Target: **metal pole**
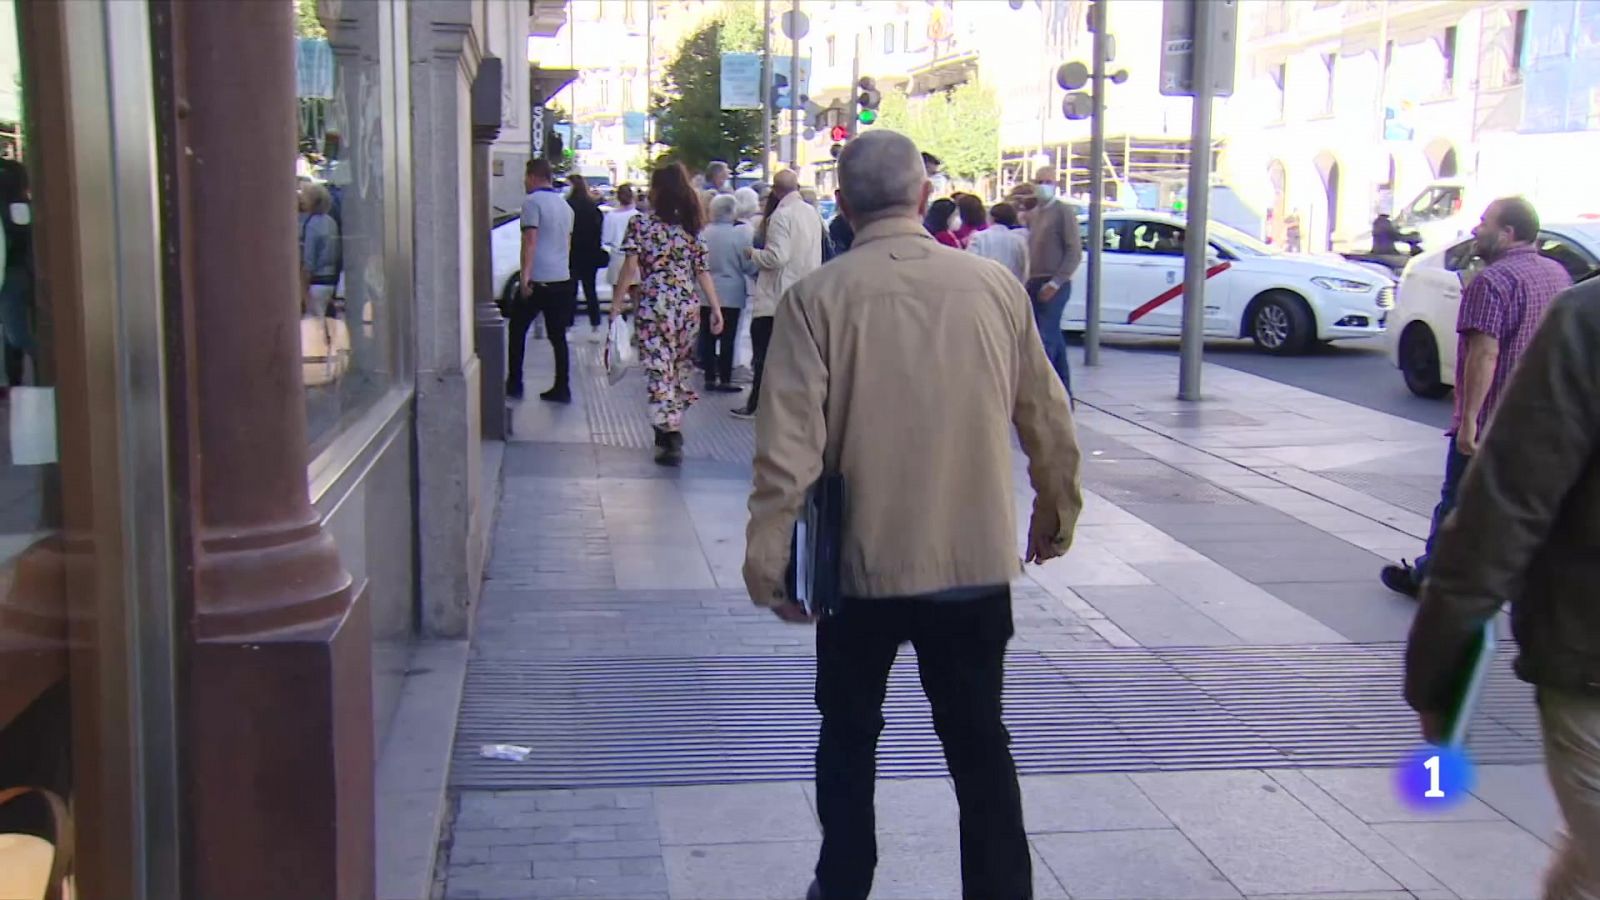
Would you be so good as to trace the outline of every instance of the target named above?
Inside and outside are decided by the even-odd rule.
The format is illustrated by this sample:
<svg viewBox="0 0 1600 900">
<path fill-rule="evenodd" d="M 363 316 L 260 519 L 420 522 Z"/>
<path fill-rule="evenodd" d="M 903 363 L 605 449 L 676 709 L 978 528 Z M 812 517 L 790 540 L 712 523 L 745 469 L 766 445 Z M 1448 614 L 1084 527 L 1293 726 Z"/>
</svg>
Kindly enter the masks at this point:
<svg viewBox="0 0 1600 900">
<path fill-rule="evenodd" d="M 773 112 L 771 89 L 773 78 L 773 67 L 771 57 L 771 31 L 772 23 L 771 0 L 763 0 L 762 56 L 763 75 L 762 80 L 763 116 L 762 147 L 763 151 L 761 170 L 763 183 L 772 184 L 771 160 L 772 156 Z"/>
<path fill-rule="evenodd" d="M 1101 272 L 1104 228 L 1103 221 L 1104 182 L 1102 165 L 1105 154 L 1105 103 L 1106 85 L 1105 62 L 1106 0 L 1100 0 L 1091 6 L 1093 39 L 1091 139 L 1089 173 L 1091 181 L 1087 257 L 1086 299 L 1084 345 L 1084 365 L 1098 366 L 1100 354 Z"/>
<path fill-rule="evenodd" d="M 1192 76 L 1194 96 L 1188 185 L 1181 350 L 1178 399 L 1190 401 L 1200 400 L 1203 351 L 1203 334 L 1208 247 L 1207 236 L 1211 155 L 1211 122 L 1213 87 L 1211 33 L 1212 10 L 1209 0 L 1193 0 L 1194 31 Z"/>
<path fill-rule="evenodd" d="M 854 36 L 854 45 L 850 89 L 850 101 L 848 109 L 849 119 L 846 124 L 850 138 L 857 135 L 859 126 L 859 83 L 861 78 L 860 71 L 860 33 L 858 28 Z"/>
<path fill-rule="evenodd" d="M 654 6 L 655 0 L 646 0 L 647 15 L 646 38 L 647 45 L 646 64 L 646 107 L 645 140 L 647 168 L 653 168 L 654 146 L 654 121 L 652 96 L 654 87 L 653 71 L 654 55 L 653 32 Z"/>
<path fill-rule="evenodd" d="M 790 163 L 798 171 L 799 166 L 800 118 L 800 85 L 798 76 L 799 72 L 799 32 L 800 0 L 792 0 L 791 41 L 791 68 L 789 101 L 790 105 L 791 150 Z"/>
</svg>

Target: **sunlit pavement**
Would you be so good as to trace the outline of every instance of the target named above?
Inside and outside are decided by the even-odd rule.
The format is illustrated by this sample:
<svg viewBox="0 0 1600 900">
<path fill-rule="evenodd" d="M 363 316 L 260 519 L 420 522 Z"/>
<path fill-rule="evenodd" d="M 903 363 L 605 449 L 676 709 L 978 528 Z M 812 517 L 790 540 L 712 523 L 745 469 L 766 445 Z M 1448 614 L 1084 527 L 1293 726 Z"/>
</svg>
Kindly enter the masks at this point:
<svg viewBox="0 0 1600 900">
<path fill-rule="evenodd" d="M 1038 897 L 1171 898 L 1305 896 L 1533 898 L 1558 819 L 1542 777 L 1527 691 L 1499 672 L 1473 746 L 1481 764 L 1477 791 L 1444 814 L 1414 812 L 1393 796 L 1391 766 L 1413 747 L 1415 723 L 1398 699 L 1398 649 L 1414 607 L 1377 584 L 1378 566 L 1421 549 L 1443 440 L 1436 429 L 1218 366 L 1205 368 L 1206 403 L 1175 401 L 1175 360 L 1108 349 L 1102 368 L 1075 371 L 1088 503 L 1072 552 L 1017 582 L 1008 711 L 1024 787 Z M 654 467 L 639 376 L 610 387 L 584 343 L 574 404 L 518 403 L 502 469 L 502 502 L 472 651 L 451 777 L 457 800 L 440 873 L 446 898 L 611 897 L 743 898 L 803 896 L 819 839 L 808 775 L 816 715 L 810 708 L 811 634 L 749 606 L 740 577 L 752 427 L 726 414 L 742 397 L 708 396 L 689 416 L 684 469 Z M 959 897 L 956 808 L 912 673 L 896 673 L 880 757 L 878 897 Z M 523 762 L 480 759 L 486 742 L 532 747 Z M 1018 466 L 1019 510 L 1030 497 Z M 528 379 L 530 398 L 543 386 L 537 369 Z M 549 365 L 542 344 L 529 360 Z"/>
</svg>

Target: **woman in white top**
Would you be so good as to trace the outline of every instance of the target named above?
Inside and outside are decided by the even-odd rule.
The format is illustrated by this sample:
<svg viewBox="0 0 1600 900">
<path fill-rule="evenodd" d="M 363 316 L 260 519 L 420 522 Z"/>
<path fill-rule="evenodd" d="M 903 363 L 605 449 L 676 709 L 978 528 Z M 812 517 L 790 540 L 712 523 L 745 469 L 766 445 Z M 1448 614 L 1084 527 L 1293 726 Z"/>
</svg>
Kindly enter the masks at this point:
<svg viewBox="0 0 1600 900">
<path fill-rule="evenodd" d="M 1028 264 L 1028 245 L 1025 231 L 1020 228 L 1016 209 L 1011 204 L 1002 202 L 994 206 L 988 213 L 992 224 L 987 229 L 973 233 L 968 248 L 969 252 L 999 262 L 1015 275 L 1019 282 L 1026 283 Z"/>
<path fill-rule="evenodd" d="M 633 187 L 625 183 L 618 187 L 616 194 L 618 207 L 606 213 L 603 220 L 601 239 L 602 247 L 609 255 L 606 277 L 608 284 L 613 288 L 613 300 L 615 301 L 615 288 L 620 276 L 624 254 L 620 252 L 629 222 L 637 213 Z"/>
</svg>

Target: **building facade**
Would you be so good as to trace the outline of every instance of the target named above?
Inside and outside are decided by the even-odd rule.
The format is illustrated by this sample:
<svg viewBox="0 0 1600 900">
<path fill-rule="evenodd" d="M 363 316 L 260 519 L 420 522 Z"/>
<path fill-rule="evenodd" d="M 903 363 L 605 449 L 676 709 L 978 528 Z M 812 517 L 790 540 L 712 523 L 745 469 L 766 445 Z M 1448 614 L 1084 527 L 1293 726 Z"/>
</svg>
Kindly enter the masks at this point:
<svg viewBox="0 0 1600 900">
<path fill-rule="evenodd" d="M 0 547 L 0 787 L 43 787 L 68 801 L 77 842 L 71 877 L 77 898 L 363 898 L 426 895 L 426 864 L 409 885 L 385 880 L 396 845 L 376 839 L 376 820 L 428 813 L 391 805 L 406 787 L 379 781 L 420 648 L 468 637 L 491 519 L 494 447 L 483 440 L 479 322 L 494 288 L 476 275 L 487 255 L 488 144 L 521 110 L 483 122 L 474 86 L 504 47 L 513 63 L 504 94 L 515 101 L 530 27 L 559 17 L 563 3 L 544 0 L 273 0 L 251 3 L 88 0 L 7 5 L 0 20 L 0 65 L 18 73 L 0 164 L 4 250 L 6 503 Z M 40 826 L 11 803 L 0 809 L 0 831 Z M 433 833 L 411 850 L 431 860 Z"/>
</svg>

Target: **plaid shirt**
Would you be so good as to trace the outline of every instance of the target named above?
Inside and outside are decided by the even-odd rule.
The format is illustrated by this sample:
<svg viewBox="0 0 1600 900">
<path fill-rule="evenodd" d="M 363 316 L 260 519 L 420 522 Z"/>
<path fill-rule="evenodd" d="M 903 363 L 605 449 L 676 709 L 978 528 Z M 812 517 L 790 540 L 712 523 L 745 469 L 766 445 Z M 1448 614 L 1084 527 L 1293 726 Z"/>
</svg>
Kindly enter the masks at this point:
<svg viewBox="0 0 1600 900">
<path fill-rule="evenodd" d="M 1463 391 L 1470 334 L 1476 332 L 1495 338 L 1499 344 L 1497 364 L 1477 423 L 1481 431 L 1490 420 L 1498 400 L 1554 297 L 1573 283 L 1562 265 L 1539 254 L 1533 245 L 1523 245 L 1508 250 L 1477 275 L 1464 292 L 1457 323 L 1458 341 L 1454 416 L 1450 435 L 1459 429 L 1463 416 Z"/>
</svg>

